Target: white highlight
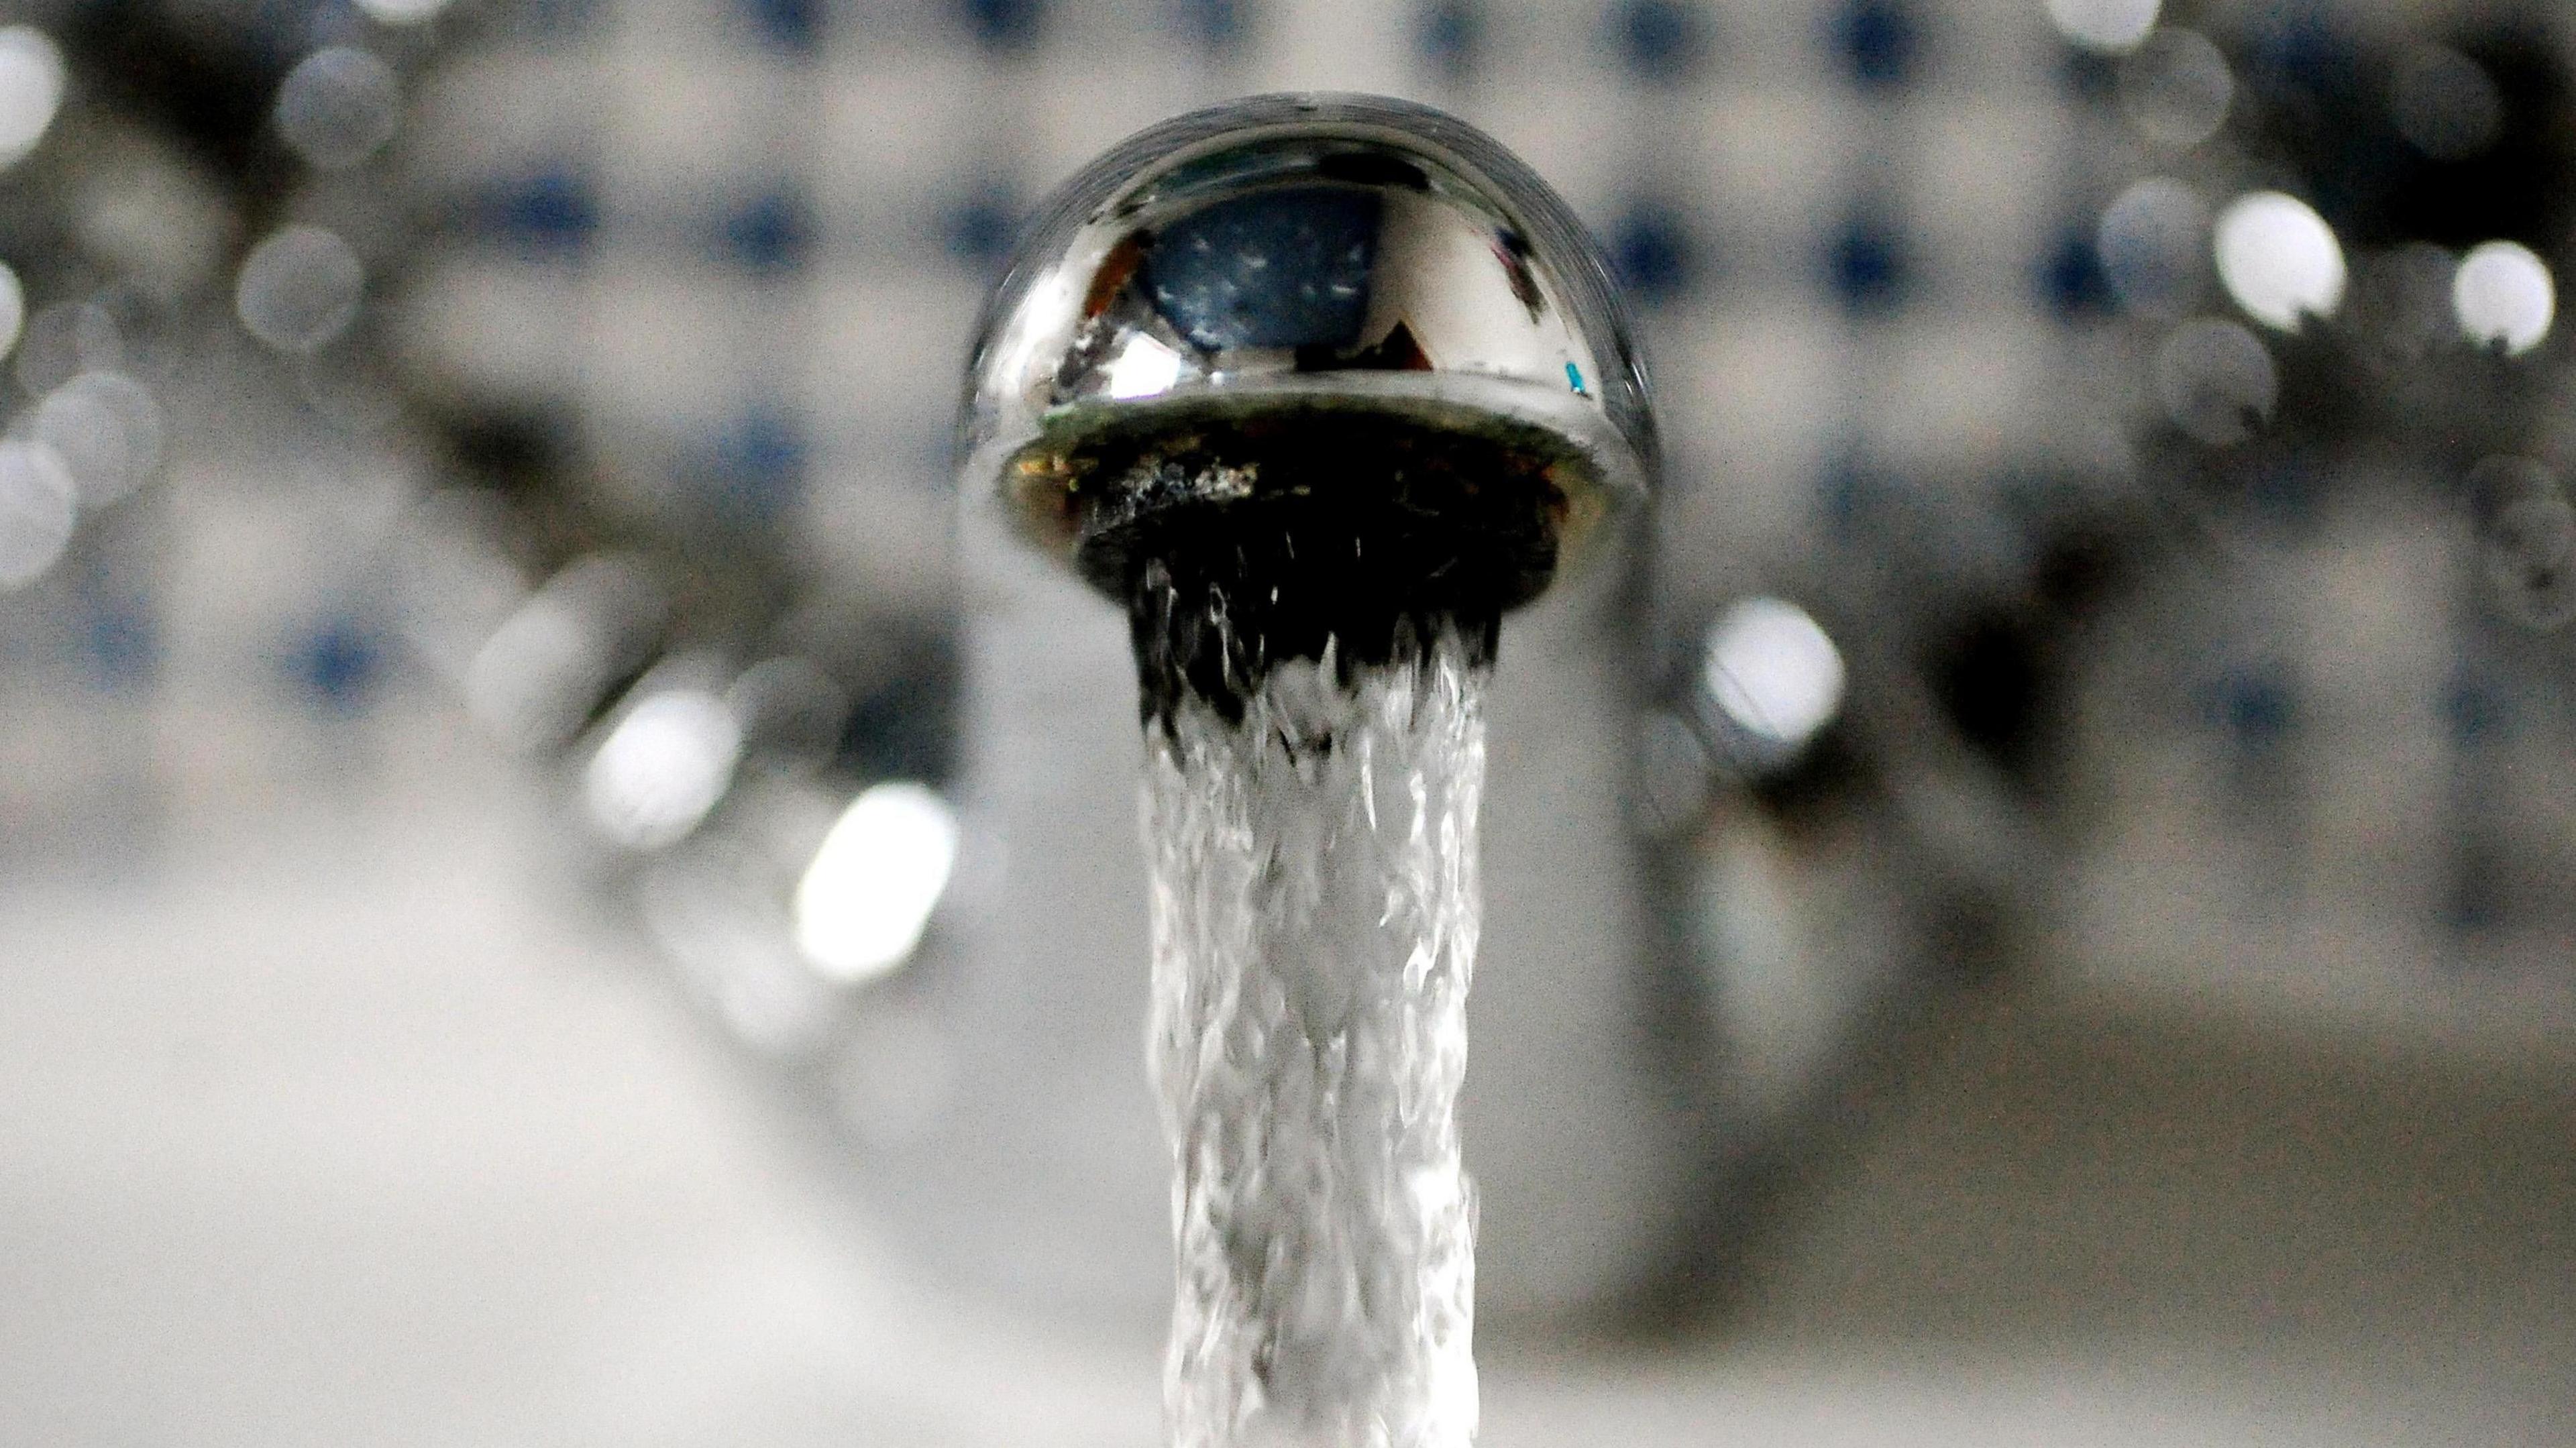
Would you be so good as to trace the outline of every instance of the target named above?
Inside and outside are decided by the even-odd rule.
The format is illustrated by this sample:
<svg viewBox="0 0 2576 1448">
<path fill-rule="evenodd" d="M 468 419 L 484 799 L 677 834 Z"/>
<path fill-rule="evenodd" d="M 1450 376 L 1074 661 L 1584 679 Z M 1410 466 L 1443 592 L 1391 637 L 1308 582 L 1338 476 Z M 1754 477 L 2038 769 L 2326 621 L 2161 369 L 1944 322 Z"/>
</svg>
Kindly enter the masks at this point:
<svg viewBox="0 0 2576 1448">
<path fill-rule="evenodd" d="M 1115 400 L 1157 395 L 1167 390 L 1179 379 L 1183 366 L 1183 358 L 1177 351 L 1150 337 L 1139 334 L 1131 337 L 1106 369 L 1107 394 Z"/>
<path fill-rule="evenodd" d="M 729 788 L 742 743 L 737 721 L 719 698 L 699 690 L 673 690 L 644 700 L 614 727 L 593 757 L 585 776 L 585 799 L 595 825 L 613 842 L 636 850 L 655 850 L 674 844 L 694 830 Z"/>
<path fill-rule="evenodd" d="M 1704 682 L 1710 697 L 1729 720 L 1757 737 L 1793 748 L 1804 744 L 1838 714 L 1846 684 L 1845 664 L 1832 641 L 1807 613 L 1782 599 L 1763 597 L 1737 603 L 1711 628 L 1706 647 Z"/>
<path fill-rule="evenodd" d="M 13 164 L 27 156 L 43 138 L 58 113 L 64 94 L 67 73 L 60 49 L 49 36 L 34 27 L 22 24 L 0 27 L 0 167 Z"/>
<path fill-rule="evenodd" d="M 2084 48 L 2103 53 L 2121 53 L 2136 47 L 2153 29 L 2160 7 L 2160 0 L 2047 0 L 2046 8 L 2051 20 L 2069 41 Z"/>
<path fill-rule="evenodd" d="M 2214 246 L 2219 275 L 2228 292 L 2249 315 L 2277 330 L 2296 332 L 2308 316 L 2329 317 L 2340 307 L 2348 274 L 2342 248 L 2328 224 L 2302 201 L 2280 192 L 2257 192 L 2241 196 L 2222 209 L 2216 221 Z"/>
<path fill-rule="evenodd" d="M 953 871 L 960 833 L 953 810 L 935 792 L 920 784 L 900 781 L 877 784 L 859 795 L 829 830 L 798 885 L 793 904 L 796 945 L 816 973 L 836 983 L 855 983 L 882 976 L 904 963 L 914 953 Z"/>
<path fill-rule="evenodd" d="M 2509 241 L 2490 241 L 2473 248 L 2462 260 L 2454 276 L 2452 290 L 2453 308 L 2463 330 L 2475 344 L 2516 356 L 2531 350 L 2545 338 L 2553 324 L 2555 304 L 2554 281 L 2546 264 L 2530 249 Z"/>
</svg>

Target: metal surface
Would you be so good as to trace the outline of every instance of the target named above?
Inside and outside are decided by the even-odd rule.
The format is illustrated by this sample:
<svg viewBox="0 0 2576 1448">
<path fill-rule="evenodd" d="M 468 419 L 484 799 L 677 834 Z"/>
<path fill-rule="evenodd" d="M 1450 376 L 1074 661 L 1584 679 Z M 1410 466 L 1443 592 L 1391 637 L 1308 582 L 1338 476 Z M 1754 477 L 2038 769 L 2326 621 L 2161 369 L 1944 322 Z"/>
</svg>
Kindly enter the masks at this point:
<svg viewBox="0 0 2576 1448">
<path fill-rule="evenodd" d="M 1549 473 L 1566 495 L 1563 529 L 1570 544 L 1616 503 L 1645 495 L 1656 456 L 1644 374 L 1601 259 L 1564 203 L 1533 173 L 1479 131 L 1429 108 L 1377 97 L 1278 95 L 1198 111 L 1139 134 L 1086 168 L 1054 196 L 992 298 L 978 330 L 962 424 L 967 488 L 1000 491 L 1025 534 L 1053 548 L 1070 546 L 1068 496 L 1082 485 L 1060 462 L 1108 425 L 1191 427 L 1211 418 L 1292 412 L 1321 404 L 1395 415 L 1443 431 L 1527 428 L 1562 455 Z"/>
</svg>

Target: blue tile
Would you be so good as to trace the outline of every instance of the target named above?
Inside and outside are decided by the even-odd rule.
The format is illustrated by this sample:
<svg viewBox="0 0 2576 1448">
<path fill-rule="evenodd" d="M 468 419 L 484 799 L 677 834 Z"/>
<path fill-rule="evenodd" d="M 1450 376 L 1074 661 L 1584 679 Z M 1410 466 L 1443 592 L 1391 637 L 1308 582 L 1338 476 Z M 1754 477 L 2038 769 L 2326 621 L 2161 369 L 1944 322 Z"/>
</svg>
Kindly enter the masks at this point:
<svg viewBox="0 0 2576 1448">
<path fill-rule="evenodd" d="M 2215 721 L 2237 748 L 2250 752 L 2264 752 L 2281 743 L 2299 725 L 2297 701 L 2290 682 L 2274 669 L 2253 669 L 2239 672 L 2220 680 L 2214 691 Z"/>
<path fill-rule="evenodd" d="M 980 44 L 995 50 L 1025 49 L 1036 41 L 1043 19 L 1043 0 L 956 0 L 957 15 L 968 31 Z"/>
<path fill-rule="evenodd" d="M 80 658 L 95 682 L 111 688 L 135 687 L 149 680 L 160 660 L 159 639 L 154 619 L 137 603 L 110 603 L 97 605 L 89 614 L 76 637 Z"/>
<path fill-rule="evenodd" d="M 797 196 L 782 192 L 770 192 L 754 197 L 724 217 L 718 238 L 720 255 L 736 265 L 760 272 L 788 271 L 802 264 L 811 251 L 814 229 L 808 208 Z"/>
<path fill-rule="evenodd" d="M 1625 0 L 1613 8 L 1610 18 L 1612 44 L 1625 68 L 1635 77 L 1655 83 L 1670 83 L 1689 78 L 1704 64 L 1711 44 L 1710 22 L 1699 6 L 1680 0 Z"/>
<path fill-rule="evenodd" d="M 1832 20 L 1831 35 L 1834 48 L 1852 78 L 1865 88 L 1899 86 L 1913 77 L 1921 48 L 1921 26 L 1910 9 L 1896 0 L 1848 0 Z"/>
<path fill-rule="evenodd" d="M 1487 21 L 1478 0 L 1432 0 L 1419 12 L 1415 34 L 1417 47 L 1425 67 L 1445 80 L 1460 81 L 1475 75 L 1483 63 Z"/>
<path fill-rule="evenodd" d="M 2326 9 L 2314 3 L 2278 3 L 2264 9 L 2247 30 L 2246 56 L 2257 77 L 2273 83 L 2307 87 L 2330 86 L 2350 78 L 2359 65 L 2359 55 Z"/>
<path fill-rule="evenodd" d="M 1866 214 L 1849 221 L 1830 243 L 1826 260 L 1827 277 L 1832 289 L 1847 311 L 1854 314 L 1878 314 L 1892 311 L 1902 303 L 1912 280 L 1904 237 L 1892 224 Z"/>
<path fill-rule="evenodd" d="M 2510 725 L 2510 703 L 2503 693 L 2475 674 L 2464 673 L 2452 680 L 2441 698 L 2441 713 L 2454 747 L 2466 751 L 2495 742 Z"/>
<path fill-rule="evenodd" d="M 1645 201 L 1631 206 L 1610 227 L 1607 250 L 1620 282 L 1640 304 L 1653 308 L 1687 293 L 1699 280 L 1701 265 L 1686 219 L 1675 209 L 1661 202 Z"/>
<path fill-rule="evenodd" d="M 600 227 L 600 205 L 586 178 L 568 168 L 540 172 L 496 188 L 484 209 L 487 226 L 502 238 L 539 252 L 573 253 L 587 249 Z"/>
<path fill-rule="evenodd" d="M 809 54 L 818 48 L 823 20 L 823 0 L 742 0 L 747 16 L 764 39 L 777 49 L 796 54 Z"/>
<path fill-rule="evenodd" d="M 1241 43 L 1247 31 L 1250 0 L 1170 0 L 1175 12 L 1174 19 L 1181 32 L 1207 51 L 1220 54 L 1232 51 Z"/>
<path fill-rule="evenodd" d="M 713 440 L 710 503 L 719 520 L 737 526 L 758 526 L 778 520 L 798 496 L 809 449 L 803 429 L 787 413 L 765 405 L 747 411 Z"/>
<path fill-rule="evenodd" d="M 1012 189 L 995 181 L 972 186 L 942 206 L 938 224 L 942 245 L 951 258 L 973 271 L 986 272 L 999 266 L 1016 240 L 1024 211 Z"/>
<path fill-rule="evenodd" d="M 321 704 L 337 712 L 352 712 L 366 703 L 381 675 L 385 654 L 376 636 L 350 619 L 328 620 L 298 642 L 289 659 L 291 676 Z"/>
<path fill-rule="evenodd" d="M 2059 319 L 2101 315 L 2112 309 L 2113 297 L 2091 228 L 2080 224 L 2070 227 L 2042 260 L 2038 271 L 2039 295 Z"/>
</svg>

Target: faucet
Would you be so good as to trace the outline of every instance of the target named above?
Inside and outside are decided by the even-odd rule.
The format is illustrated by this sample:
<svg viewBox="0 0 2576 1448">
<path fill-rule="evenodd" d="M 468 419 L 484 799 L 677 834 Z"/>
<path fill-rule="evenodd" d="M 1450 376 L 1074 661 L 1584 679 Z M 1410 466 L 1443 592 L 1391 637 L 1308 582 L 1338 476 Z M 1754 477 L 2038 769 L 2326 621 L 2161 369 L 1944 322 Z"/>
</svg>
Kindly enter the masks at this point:
<svg viewBox="0 0 2576 1448">
<path fill-rule="evenodd" d="M 978 331 L 962 428 L 968 486 L 994 490 L 1029 541 L 1067 556 L 1093 586 L 1124 600 L 1145 563 L 1210 542 L 1282 555 L 1262 562 L 1362 596 L 1248 600 L 1283 628 L 1328 629 L 1373 606 L 1462 608 L 1484 620 L 1531 601 L 1552 582 L 1561 550 L 1580 547 L 1614 505 L 1643 500 L 1656 451 L 1644 376 L 1604 267 L 1572 214 L 1534 174 L 1483 134 L 1432 109 L 1372 97 L 1260 97 L 1182 117 L 1114 149 L 1060 190 L 988 304 Z M 1312 530 L 1326 514 L 1398 554 L 1289 558 L 1280 535 Z M 1149 711 L 1168 680 L 1145 679 Z"/>
<path fill-rule="evenodd" d="M 1520 609 L 1491 694 L 1493 785 L 1485 805 L 1486 922 L 1464 1114 L 1483 1205 L 1479 1298 L 1490 1311 L 1565 1314 L 1615 1305 L 1668 1261 L 1692 1175 L 1682 1073 L 1658 1044 L 1671 994 L 1625 806 L 1638 681 L 1635 568 L 1657 455 L 1645 376 L 1607 273 L 1576 219 L 1537 177 L 1482 133 L 1431 109 L 1381 98 L 1293 95 L 1258 98 L 1177 118 L 1118 146 L 1063 187 L 1028 234 L 980 320 L 962 416 L 966 688 L 961 789 L 967 826 L 947 1023 L 983 1094 L 919 1164 L 952 1180 L 941 1225 L 987 1273 L 1060 1303 L 1161 1300 L 1163 1155 L 1137 1069 L 1135 1023 L 1145 1015 L 1146 890 L 1134 843 L 1136 742 L 1122 695 L 1155 724 L 1184 692 L 1227 711 L 1283 658 L 1403 648 L 1402 619 L 1442 615 L 1491 658 L 1502 613 Z M 1190 601 L 1220 594 L 1236 612 L 1226 627 L 1189 632 Z M 1141 678 L 1098 595 L 1127 604 L 1140 647 Z M 1203 571 L 1140 588 L 1147 569 Z"/>
</svg>

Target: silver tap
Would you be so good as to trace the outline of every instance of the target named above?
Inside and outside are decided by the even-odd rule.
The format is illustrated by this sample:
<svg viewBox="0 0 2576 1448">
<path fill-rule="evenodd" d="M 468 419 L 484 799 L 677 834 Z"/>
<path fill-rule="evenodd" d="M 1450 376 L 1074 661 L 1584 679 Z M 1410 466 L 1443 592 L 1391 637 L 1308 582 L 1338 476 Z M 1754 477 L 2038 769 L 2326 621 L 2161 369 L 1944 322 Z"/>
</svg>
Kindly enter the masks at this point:
<svg viewBox="0 0 2576 1448">
<path fill-rule="evenodd" d="M 1103 450 L 1255 424 L 1271 435 L 1369 417 L 1412 429 L 1492 438 L 1537 465 L 1556 494 L 1544 516 L 1548 572 L 1558 547 L 1578 545 L 1615 505 L 1643 501 L 1656 460 L 1645 378 L 1604 265 L 1574 217 L 1538 177 L 1481 132 L 1430 108 L 1375 97 L 1290 95 L 1258 98 L 1180 117 L 1118 146 L 1059 190 L 986 308 L 973 354 L 962 427 L 967 486 L 996 492 L 1026 537 L 1074 555 L 1099 584 L 1100 557 L 1084 557 L 1082 526 L 1162 508 L 1161 498 L 1099 497 L 1093 471 Z M 1544 576 L 1497 579 L 1512 607 L 1544 588 Z M 1478 512 L 1503 498 L 1442 500 Z M 1508 520 L 1473 516 L 1462 528 L 1508 527 Z"/>
<path fill-rule="evenodd" d="M 960 1117 L 916 1155 L 940 1227 L 975 1264 L 1045 1298 L 1160 1305 L 1164 1180 L 1134 1032 L 1145 1011 L 1146 895 L 1134 840 L 1134 734 L 1126 641 L 1094 593 L 1120 594 L 1140 535 L 1220 517 L 1294 519 L 1326 495 L 1415 553 L 1392 567 L 1343 569 L 1317 591 L 1438 590 L 1434 603 L 1492 616 L 1525 605 L 1502 652 L 1490 705 L 1495 766 L 1485 811 L 1487 907 L 1465 1120 L 1483 1203 L 1480 1301 L 1503 1316 L 1606 1306 L 1668 1262 L 1690 1176 L 1679 1074 L 1655 1045 L 1665 988 L 1626 804 L 1638 682 L 1634 535 L 1657 465 L 1645 376 L 1601 259 L 1561 200 L 1491 139 L 1438 111 L 1376 98 L 1281 95 L 1184 116 L 1127 141 L 1068 183 L 1030 232 L 980 324 L 962 422 L 968 596 L 962 790 L 968 831 L 944 1024 L 967 1066 Z M 1378 466 L 1354 434 L 1391 448 L 1479 447 L 1487 465 L 1452 485 L 1422 469 Z M 1226 465 L 1285 447 L 1330 451 L 1290 470 Z M 1263 547 L 1256 522 L 1233 537 Z"/>
</svg>

